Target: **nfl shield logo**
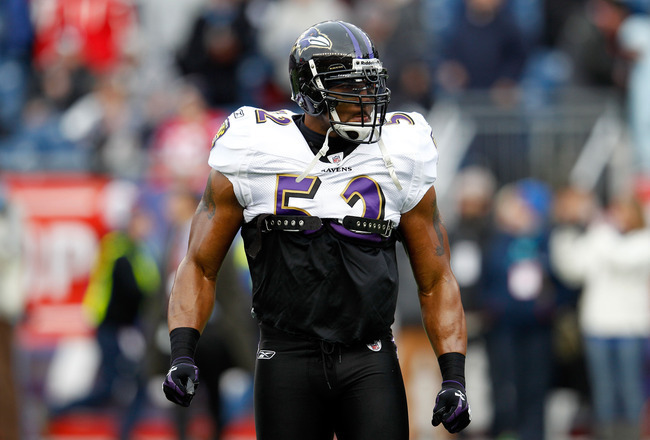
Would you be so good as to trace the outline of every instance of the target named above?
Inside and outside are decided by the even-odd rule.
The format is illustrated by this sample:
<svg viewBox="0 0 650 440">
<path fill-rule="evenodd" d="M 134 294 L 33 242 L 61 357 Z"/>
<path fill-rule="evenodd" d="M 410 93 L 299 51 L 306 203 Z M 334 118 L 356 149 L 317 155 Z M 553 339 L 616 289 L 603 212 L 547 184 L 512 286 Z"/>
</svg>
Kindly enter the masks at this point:
<svg viewBox="0 0 650 440">
<path fill-rule="evenodd" d="M 367 344 L 367 346 L 370 350 L 374 352 L 378 352 L 380 351 L 382 347 L 382 343 L 381 340 L 378 340 L 370 344 Z"/>
<path fill-rule="evenodd" d="M 341 153 L 338 153 L 328 156 L 329 161 L 334 164 L 339 164 L 342 160 L 342 155 Z"/>
</svg>

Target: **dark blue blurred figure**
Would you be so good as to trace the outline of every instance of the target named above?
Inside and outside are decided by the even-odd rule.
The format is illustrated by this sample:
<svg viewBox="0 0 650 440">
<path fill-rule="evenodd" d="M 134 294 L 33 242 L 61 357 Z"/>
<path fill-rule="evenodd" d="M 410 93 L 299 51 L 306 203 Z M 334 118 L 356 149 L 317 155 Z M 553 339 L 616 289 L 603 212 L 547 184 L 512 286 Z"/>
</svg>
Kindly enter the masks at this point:
<svg viewBox="0 0 650 440">
<path fill-rule="evenodd" d="M 544 416 L 546 395 L 551 385 L 553 363 L 551 337 L 551 327 L 555 303 L 555 293 L 549 271 L 547 218 L 552 196 L 544 184 L 531 180 L 523 180 L 505 186 L 497 193 L 494 210 L 495 231 L 487 244 L 483 272 L 484 280 L 483 299 L 486 316 L 486 340 L 494 406 L 493 433 L 494 438 L 508 435 L 523 440 L 545 440 Z"/>
<path fill-rule="evenodd" d="M 3 0 L 0 4 L 0 78 L 3 78 L 0 82 L 0 138 L 12 133 L 21 125 L 22 110 L 26 97 L 30 73 L 31 57 L 31 50 L 34 37 L 34 32 L 29 13 L 29 2 L 22 0 Z"/>
<path fill-rule="evenodd" d="M 246 12 L 247 2 L 233 1 L 209 0 L 202 14 L 198 16 L 194 23 L 188 40 L 181 49 L 177 57 L 178 66 L 182 75 L 191 79 L 200 89 L 209 106 L 213 108 L 233 109 L 245 103 L 250 104 L 250 98 L 256 98 L 249 88 L 254 88 L 264 75 L 259 75 L 264 66 L 256 64 L 254 57 L 254 30 L 249 21 Z M 246 81 L 243 76 L 247 74 L 251 67 L 256 73 L 256 81 Z"/>
<path fill-rule="evenodd" d="M 504 0 L 464 0 L 464 9 L 446 39 L 442 41 L 442 58 L 436 70 L 437 97 L 458 99 L 469 111 L 478 107 L 482 112 L 475 117 L 478 125 L 486 124 L 487 129 L 480 130 L 472 140 L 463 159 L 462 166 L 478 165 L 487 167 L 493 172 L 499 184 L 513 181 L 529 175 L 524 160 L 519 160 L 519 166 L 512 166 L 512 161 L 526 156 L 527 143 L 523 136 L 518 133 L 506 137 L 490 117 L 504 111 L 511 112 L 518 117 L 525 117 L 518 107 L 520 103 L 521 83 L 528 55 L 525 36 Z M 504 162 L 499 154 L 507 154 L 509 160 Z"/>
<path fill-rule="evenodd" d="M 443 58 L 438 69 L 438 81 L 443 90 L 451 93 L 469 89 L 478 89 L 507 88 L 517 84 L 521 77 L 527 56 L 525 37 L 514 18 L 504 6 L 504 0 L 466 0 L 464 12 L 443 44 Z"/>
</svg>

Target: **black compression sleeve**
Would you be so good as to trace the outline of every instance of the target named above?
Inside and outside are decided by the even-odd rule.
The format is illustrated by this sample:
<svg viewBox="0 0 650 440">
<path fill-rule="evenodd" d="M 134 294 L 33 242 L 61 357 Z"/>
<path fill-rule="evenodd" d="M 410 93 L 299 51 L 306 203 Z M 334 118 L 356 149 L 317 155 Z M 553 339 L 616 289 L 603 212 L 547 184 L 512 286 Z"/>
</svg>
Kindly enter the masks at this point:
<svg viewBox="0 0 650 440">
<path fill-rule="evenodd" d="M 174 328 L 170 333 L 171 353 L 171 361 L 173 365 L 177 359 L 185 357 L 186 358 L 194 359 L 194 355 L 200 335 L 199 331 L 193 328 L 187 327 Z"/>
<path fill-rule="evenodd" d="M 460 384 L 465 388 L 465 355 L 455 352 L 449 352 L 441 355 L 438 359 L 439 364 L 443 381 L 452 381 Z"/>
</svg>

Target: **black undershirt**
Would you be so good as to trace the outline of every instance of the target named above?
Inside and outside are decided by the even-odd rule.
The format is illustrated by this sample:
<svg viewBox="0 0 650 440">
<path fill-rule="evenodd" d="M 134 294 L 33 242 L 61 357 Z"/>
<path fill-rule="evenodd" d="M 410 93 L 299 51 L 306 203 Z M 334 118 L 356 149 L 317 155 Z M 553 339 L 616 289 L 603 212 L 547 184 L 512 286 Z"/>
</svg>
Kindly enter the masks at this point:
<svg viewBox="0 0 650 440">
<path fill-rule="evenodd" d="M 325 140 L 325 135 L 315 132 L 307 127 L 304 121 L 304 114 L 294 116 L 294 122 L 301 132 L 315 156 L 321 148 Z M 353 151 L 359 144 L 352 142 L 337 136 L 333 137 L 330 137 L 328 146 L 329 146 L 328 152 L 325 156 L 320 158 L 321 162 L 330 163 L 327 157 L 329 154 L 343 153 L 345 157 Z"/>
</svg>

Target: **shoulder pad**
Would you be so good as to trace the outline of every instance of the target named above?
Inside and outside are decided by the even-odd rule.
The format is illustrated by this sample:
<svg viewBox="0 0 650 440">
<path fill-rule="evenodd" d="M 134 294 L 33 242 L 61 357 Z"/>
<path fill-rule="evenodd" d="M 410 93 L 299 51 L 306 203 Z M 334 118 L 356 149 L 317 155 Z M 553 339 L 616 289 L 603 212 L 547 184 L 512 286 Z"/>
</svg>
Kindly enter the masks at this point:
<svg viewBox="0 0 650 440">
<path fill-rule="evenodd" d="M 212 146 L 214 149 L 216 142 L 228 133 L 231 133 L 238 137 L 255 133 L 253 130 L 260 129 L 268 125 L 263 122 L 273 122 L 273 125 L 288 125 L 292 123 L 293 112 L 286 110 L 269 111 L 262 109 L 248 106 L 244 106 L 231 113 L 225 120 L 213 139 Z"/>
</svg>

